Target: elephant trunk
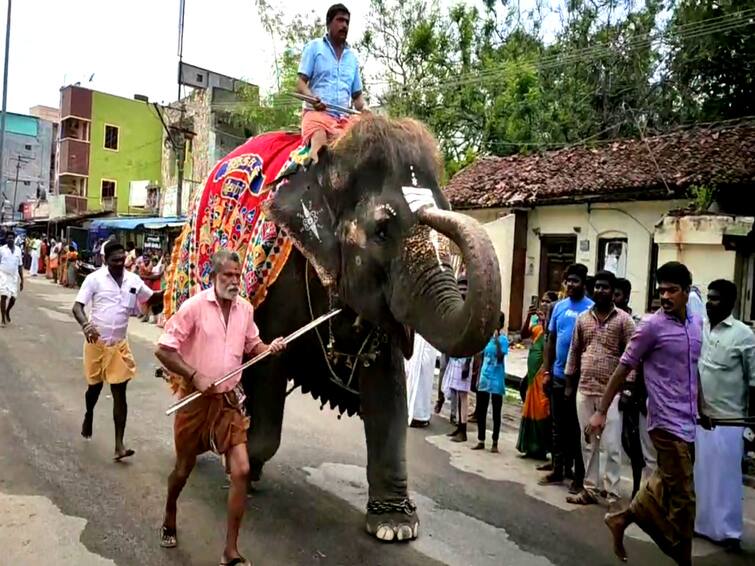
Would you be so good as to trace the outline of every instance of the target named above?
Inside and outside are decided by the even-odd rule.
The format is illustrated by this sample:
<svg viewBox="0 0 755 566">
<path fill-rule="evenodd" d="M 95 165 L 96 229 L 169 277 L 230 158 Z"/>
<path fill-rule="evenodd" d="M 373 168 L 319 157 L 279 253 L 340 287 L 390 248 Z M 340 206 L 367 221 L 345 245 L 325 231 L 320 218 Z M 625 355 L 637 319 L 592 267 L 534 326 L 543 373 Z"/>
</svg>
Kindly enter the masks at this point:
<svg viewBox="0 0 755 566">
<path fill-rule="evenodd" d="M 499 266 L 492 242 L 482 226 L 471 218 L 458 213 L 436 208 L 424 208 L 417 213 L 420 225 L 433 229 L 446 236 L 460 248 L 468 282 L 468 289 L 464 298 L 461 293 L 451 269 L 440 265 L 436 251 L 431 254 L 422 254 L 421 249 L 427 246 L 418 240 L 408 241 L 402 259 L 403 266 L 401 279 L 403 289 L 394 289 L 394 296 L 401 294 L 406 299 L 392 303 L 402 303 L 404 316 L 402 321 L 411 326 L 440 351 L 455 357 L 463 357 L 473 355 L 481 351 L 496 329 L 500 313 L 501 289 Z M 419 256 L 424 256 L 424 261 L 417 262 Z"/>
</svg>

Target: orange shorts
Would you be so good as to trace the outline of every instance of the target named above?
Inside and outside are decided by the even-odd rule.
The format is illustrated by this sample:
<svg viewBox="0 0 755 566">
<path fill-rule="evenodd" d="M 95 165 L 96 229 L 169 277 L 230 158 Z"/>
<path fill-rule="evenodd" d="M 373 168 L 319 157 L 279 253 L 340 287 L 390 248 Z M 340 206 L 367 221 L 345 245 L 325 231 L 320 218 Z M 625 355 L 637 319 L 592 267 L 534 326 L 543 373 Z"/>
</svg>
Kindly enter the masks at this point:
<svg viewBox="0 0 755 566">
<path fill-rule="evenodd" d="M 250 419 L 244 415 L 239 408 L 233 406 L 225 395 L 220 394 L 200 397 L 190 404 L 176 412 L 174 423 L 174 438 L 176 453 L 180 455 L 198 455 L 208 451 L 212 451 L 218 454 L 226 454 L 233 446 L 246 443 Z"/>
<path fill-rule="evenodd" d="M 345 117 L 337 118 L 323 111 L 306 110 L 303 114 L 302 119 L 302 136 L 305 144 L 309 142 L 314 134 L 319 131 L 325 131 L 329 142 L 343 134 L 348 127 L 353 121 L 353 117 Z"/>
</svg>

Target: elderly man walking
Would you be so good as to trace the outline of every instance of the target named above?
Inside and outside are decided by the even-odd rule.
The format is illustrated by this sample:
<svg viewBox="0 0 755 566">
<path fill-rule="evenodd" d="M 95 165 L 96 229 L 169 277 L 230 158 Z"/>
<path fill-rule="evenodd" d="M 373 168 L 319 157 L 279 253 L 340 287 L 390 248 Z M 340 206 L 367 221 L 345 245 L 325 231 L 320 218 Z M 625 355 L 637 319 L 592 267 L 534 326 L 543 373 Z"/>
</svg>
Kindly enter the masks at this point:
<svg viewBox="0 0 755 566">
<path fill-rule="evenodd" d="M 127 416 L 126 386 L 136 373 L 135 362 L 127 338 L 127 332 L 130 314 L 138 301 L 150 303 L 160 298 L 160 294 L 149 289 L 140 278 L 124 269 L 125 251 L 122 245 L 114 241 L 108 243 L 105 249 L 106 268 L 97 270 L 87 276 L 77 294 L 73 308 L 73 315 L 82 328 L 86 339 L 83 353 L 84 373 L 88 386 L 85 396 L 86 410 L 81 431 L 83 438 L 90 438 L 93 433 L 93 412 L 105 382 L 109 383 L 113 399 L 113 416 L 115 428 L 115 461 L 132 456 L 135 450 L 125 448 L 124 439 Z M 91 304 L 91 317 L 87 316 L 85 309 L 87 304 Z"/>
<path fill-rule="evenodd" d="M 743 421 L 748 416 L 755 415 L 755 336 L 749 327 L 731 316 L 737 297 L 737 287 L 733 282 L 721 279 L 709 284 L 706 308 L 708 317 L 704 327 L 702 352 L 699 363 L 703 402 L 706 414 L 711 418 Z M 744 426 L 719 426 L 707 430 L 698 425 L 695 442 L 696 457 L 694 472 L 697 505 L 695 532 L 723 545 L 730 551 L 739 551 L 743 528 L 743 490 L 742 463 L 744 448 Z"/>
<path fill-rule="evenodd" d="M 23 275 L 22 252 L 19 246 L 16 245 L 14 236 L 12 232 L 7 232 L 5 243 L 0 249 L 0 321 L 3 327 L 11 322 L 10 312 L 15 303 L 17 297 L 20 290 L 23 290 Z"/>
<path fill-rule="evenodd" d="M 618 513 L 606 515 L 605 521 L 613 536 L 614 551 L 620 559 L 626 560 L 627 556 L 623 541 L 624 530 L 633 522 L 653 538 L 660 549 L 681 565 L 691 565 L 692 542 L 695 513 L 695 498 L 693 476 L 694 445 L 698 406 L 698 377 L 697 364 L 702 344 L 702 322 L 687 307 L 692 279 L 689 270 L 681 263 L 669 262 L 659 268 L 656 275 L 662 308 L 639 325 L 610 380 L 598 408 L 590 420 L 589 434 L 599 435 L 605 427 L 609 409 L 630 371 L 642 365 L 648 394 L 648 431 L 657 453 L 657 468 L 633 499 L 628 509 Z"/>
<path fill-rule="evenodd" d="M 224 456 L 230 468 L 231 484 L 228 499 L 228 522 L 225 546 L 220 562 L 221 566 L 245 566 L 251 564 L 239 554 L 238 535 L 245 508 L 249 465 L 246 443 L 249 420 L 245 415 L 243 389 L 240 384 L 242 372 L 218 386 L 211 385 L 218 379 L 241 365 L 244 354 L 255 356 L 268 350 L 279 354 L 286 346 L 280 337 L 267 346 L 260 338 L 251 304 L 239 296 L 241 273 L 240 259 L 237 253 L 221 250 L 212 257 L 212 286 L 186 301 L 167 323 L 155 355 L 167 369 L 180 379 L 180 395 L 185 396 L 197 389 L 203 393 L 201 397 L 176 413 L 174 424 L 176 464 L 168 480 L 168 492 L 160 544 L 167 549 L 177 546 L 176 516 L 178 498 L 195 464 L 198 455 L 211 450 Z"/>
</svg>

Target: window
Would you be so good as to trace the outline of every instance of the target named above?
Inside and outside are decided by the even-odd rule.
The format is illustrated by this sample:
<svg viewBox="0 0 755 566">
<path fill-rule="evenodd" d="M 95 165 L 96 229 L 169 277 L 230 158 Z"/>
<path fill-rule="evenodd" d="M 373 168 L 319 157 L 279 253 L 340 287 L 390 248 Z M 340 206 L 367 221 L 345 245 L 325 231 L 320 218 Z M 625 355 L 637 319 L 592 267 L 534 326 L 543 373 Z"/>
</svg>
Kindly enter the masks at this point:
<svg viewBox="0 0 755 566">
<path fill-rule="evenodd" d="M 119 146 L 119 127 L 110 125 L 105 125 L 105 129 L 104 148 L 107 149 L 117 151 Z"/>
<path fill-rule="evenodd" d="M 111 198 L 115 198 L 116 188 L 116 182 L 108 180 L 101 180 L 101 195 L 102 199 Z"/>
<path fill-rule="evenodd" d="M 627 271 L 627 238 L 600 238 L 598 241 L 598 270 L 604 269 L 613 273 L 618 277 L 622 278 L 626 277 Z"/>
<path fill-rule="evenodd" d="M 25 146 L 25 150 L 30 151 L 32 148 L 33 147 L 29 144 L 26 144 Z"/>
</svg>

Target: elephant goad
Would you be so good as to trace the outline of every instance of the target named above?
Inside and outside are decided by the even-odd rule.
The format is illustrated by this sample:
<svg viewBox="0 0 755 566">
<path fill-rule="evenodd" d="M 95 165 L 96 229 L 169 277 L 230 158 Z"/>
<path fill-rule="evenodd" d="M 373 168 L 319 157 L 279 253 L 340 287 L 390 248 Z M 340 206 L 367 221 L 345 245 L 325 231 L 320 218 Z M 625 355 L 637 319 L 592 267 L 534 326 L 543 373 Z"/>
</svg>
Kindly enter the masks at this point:
<svg viewBox="0 0 755 566">
<path fill-rule="evenodd" d="M 501 290 L 498 264 L 492 243 L 483 228 L 471 218 L 452 211 L 438 185 L 440 161 L 436 142 L 420 122 L 367 116 L 356 122 L 336 143 L 322 153 L 317 165 L 305 166 L 307 153 L 297 135 L 279 133 L 262 135 L 245 143 L 215 166 L 203 190 L 193 197 L 190 219 L 176 245 L 166 293 L 166 310 L 169 315 L 190 295 L 209 284 L 209 257 L 219 246 L 237 250 L 243 259 L 243 295 L 257 307 L 255 318 L 265 340 L 287 335 L 338 305 L 345 312 L 291 344 L 285 354 L 250 368 L 243 377 L 251 423 L 248 444 L 253 479 L 260 478 L 263 466 L 278 450 L 288 379 L 323 403 L 363 419 L 367 444 L 369 495 L 366 530 L 382 540 L 405 540 L 417 537 L 419 521 L 407 491 L 406 454 L 407 408 L 404 357 L 411 355 L 415 329 L 440 351 L 459 358 L 481 352 L 494 330 L 499 317 Z M 447 260 L 452 241 L 460 251 L 469 284 L 464 298 Z"/>
</svg>

